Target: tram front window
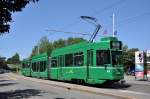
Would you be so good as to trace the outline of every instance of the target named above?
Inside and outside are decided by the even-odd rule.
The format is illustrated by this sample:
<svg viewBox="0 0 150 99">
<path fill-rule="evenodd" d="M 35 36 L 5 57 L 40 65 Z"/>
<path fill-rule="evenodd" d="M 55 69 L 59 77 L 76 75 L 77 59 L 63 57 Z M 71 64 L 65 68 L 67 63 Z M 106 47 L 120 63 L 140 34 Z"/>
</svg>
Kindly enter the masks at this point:
<svg viewBox="0 0 150 99">
<path fill-rule="evenodd" d="M 121 65 L 122 63 L 122 52 L 116 51 L 112 51 L 112 65 Z"/>
<path fill-rule="evenodd" d="M 97 61 L 96 64 L 97 62 L 97 66 L 103 66 L 105 64 L 110 64 L 110 51 L 108 50 L 98 50 L 96 51 L 96 55 L 97 59 L 96 57 Z"/>
</svg>

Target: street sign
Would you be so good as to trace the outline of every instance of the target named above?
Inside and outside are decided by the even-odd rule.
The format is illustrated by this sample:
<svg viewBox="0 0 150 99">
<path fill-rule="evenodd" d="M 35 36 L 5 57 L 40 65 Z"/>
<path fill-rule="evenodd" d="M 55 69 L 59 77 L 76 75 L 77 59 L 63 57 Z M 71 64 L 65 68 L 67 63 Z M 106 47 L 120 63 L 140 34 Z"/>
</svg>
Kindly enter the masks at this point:
<svg viewBox="0 0 150 99">
<path fill-rule="evenodd" d="M 142 65 L 144 61 L 144 59 L 143 55 L 144 57 L 143 53 L 144 55 L 143 51 L 138 51 L 136 52 L 135 53 L 135 63 L 137 64 L 141 63 Z"/>
</svg>

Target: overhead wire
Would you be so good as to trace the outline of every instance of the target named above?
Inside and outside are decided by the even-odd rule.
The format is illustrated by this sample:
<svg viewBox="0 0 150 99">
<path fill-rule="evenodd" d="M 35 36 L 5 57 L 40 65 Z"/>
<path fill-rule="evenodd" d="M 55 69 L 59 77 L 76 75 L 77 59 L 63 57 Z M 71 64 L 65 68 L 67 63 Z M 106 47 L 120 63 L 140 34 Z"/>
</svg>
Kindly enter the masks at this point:
<svg viewBox="0 0 150 99">
<path fill-rule="evenodd" d="M 130 17 L 119 22 L 118 23 L 117 27 L 119 27 L 124 24 L 127 23 L 125 24 L 132 22 L 133 22 L 139 18 L 150 15 L 150 12 L 147 12 L 136 16 Z"/>
<path fill-rule="evenodd" d="M 100 10 L 95 11 L 91 14 L 93 15 L 97 15 L 107 10 L 112 8 L 125 2 L 127 0 L 120 0 L 118 1 L 113 3 L 107 6 Z"/>
<path fill-rule="evenodd" d="M 122 0 L 124 1 L 120 0 L 118 1 L 113 3 L 107 6 L 100 10 L 96 11 L 95 11 L 90 15 L 93 16 L 97 14 L 101 13 L 109 9 L 113 8 L 113 7 L 118 5 L 126 1 L 127 0 Z M 83 35 L 91 36 L 89 35 L 91 34 L 82 33 L 68 32 L 60 30 L 57 30 L 51 29 L 47 31 L 59 32 L 68 33 L 76 34 Z M 79 23 L 81 20 L 78 20 L 74 22 L 65 26 L 64 28 L 72 27 L 73 26 Z M 100 36 L 99 34 L 98 36 Z"/>
<path fill-rule="evenodd" d="M 109 9 L 113 8 L 113 7 L 125 2 L 127 0 L 120 0 L 116 2 L 114 2 L 114 3 L 107 6 L 100 10 L 96 11 L 95 11 L 89 16 L 95 16 L 93 15 L 99 14 Z M 73 26 L 79 23 L 81 20 L 80 19 L 76 21 L 65 26 L 64 28 L 72 27 Z"/>
<path fill-rule="evenodd" d="M 76 34 L 88 36 L 91 36 L 91 34 L 86 33 L 74 32 L 67 31 L 59 30 L 52 29 L 48 29 L 45 31 L 54 32 L 58 32 L 59 34 L 59 32 L 71 34 Z M 99 34 L 99 36 L 100 36 L 100 35 Z"/>
</svg>

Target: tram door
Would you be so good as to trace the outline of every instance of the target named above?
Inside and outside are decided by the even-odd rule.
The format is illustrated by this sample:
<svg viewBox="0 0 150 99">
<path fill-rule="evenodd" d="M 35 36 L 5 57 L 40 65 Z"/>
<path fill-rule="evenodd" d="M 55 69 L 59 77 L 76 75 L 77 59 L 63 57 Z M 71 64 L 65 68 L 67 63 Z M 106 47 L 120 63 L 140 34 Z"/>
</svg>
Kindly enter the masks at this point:
<svg viewBox="0 0 150 99">
<path fill-rule="evenodd" d="M 61 80 L 63 75 L 62 70 L 63 65 L 64 67 L 64 56 L 60 55 L 62 56 L 58 56 L 58 68 L 57 77 L 60 81 Z"/>
<path fill-rule="evenodd" d="M 89 49 L 91 50 L 87 50 L 87 79 L 89 79 L 90 75 L 90 68 L 93 64 L 93 49 Z"/>
</svg>

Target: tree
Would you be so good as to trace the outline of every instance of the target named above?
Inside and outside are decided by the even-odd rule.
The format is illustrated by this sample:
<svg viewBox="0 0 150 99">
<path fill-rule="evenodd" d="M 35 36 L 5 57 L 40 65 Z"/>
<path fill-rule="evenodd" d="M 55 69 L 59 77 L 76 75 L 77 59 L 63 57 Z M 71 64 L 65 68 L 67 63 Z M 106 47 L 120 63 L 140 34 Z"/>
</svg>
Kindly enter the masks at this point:
<svg viewBox="0 0 150 99">
<path fill-rule="evenodd" d="M 0 35 L 5 33 L 8 32 L 9 32 L 10 27 L 10 23 L 12 20 L 12 15 L 11 17 L 12 13 L 17 12 L 21 12 L 24 7 L 25 9 L 25 7 L 28 3 L 33 2 L 35 3 L 36 2 L 40 0 L 0 0 Z"/>
<path fill-rule="evenodd" d="M 68 41 L 68 45 L 69 45 L 75 44 L 80 42 L 87 41 L 85 39 L 81 38 L 68 38 L 67 43 Z"/>
<path fill-rule="evenodd" d="M 34 56 L 38 54 L 38 46 L 34 46 L 32 49 L 32 53 L 31 53 L 30 57 Z"/>
<path fill-rule="evenodd" d="M 7 63 L 12 64 L 19 64 L 20 62 L 20 58 L 18 53 L 14 53 L 16 54 L 12 56 L 12 57 L 7 59 Z"/>
<path fill-rule="evenodd" d="M 51 42 L 50 43 L 47 37 L 42 37 L 37 45 L 33 47 L 35 48 L 32 49 L 32 52 L 30 56 L 31 57 L 36 55 L 42 53 L 46 52 L 47 53 L 50 55 L 53 49 L 53 46 Z"/>
<path fill-rule="evenodd" d="M 133 70 L 135 67 L 135 52 L 140 50 L 138 48 L 134 48 L 128 49 L 128 47 L 129 46 L 125 45 L 123 47 L 123 63 L 126 73 L 128 69 L 128 68 L 132 68 Z"/>
<path fill-rule="evenodd" d="M 129 58 L 128 55 L 128 46 L 126 45 L 124 45 L 122 49 L 123 49 L 123 64 L 127 63 Z"/>
<path fill-rule="evenodd" d="M 0 70 L 2 67 L 3 69 L 5 65 L 5 61 L 6 57 L 1 57 L 0 55 Z"/>
<path fill-rule="evenodd" d="M 59 40 L 53 42 L 53 47 L 56 48 L 60 48 L 66 46 L 67 44 L 66 40 L 61 39 L 57 39 Z"/>
<path fill-rule="evenodd" d="M 39 52 L 42 53 L 46 52 L 50 55 L 53 49 L 53 46 L 51 42 L 50 43 L 47 37 L 42 37 L 39 43 Z"/>
<path fill-rule="evenodd" d="M 18 53 L 16 53 L 12 58 L 13 65 L 14 64 L 19 64 L 20 62 L 20 58 Z"/>
<path fill-rule="evenodd" d="M 68 45 L 75 44 L 86 40 L 82 39 L 83 38 L 68 38 L 67 40 L 61 39 L 59 39 L 53 42 L 50 42 L 47 37 L 42 37 L 37 45 L 33 47 L 35 48 L 32 49 L 32 52 L 30 56 L 31 57 L 38 54 L 38 52 L 41 53 L 47 52 L 49 56 L 51 54 L 52 50 L 55 50 L 53 49 L 64 47 Z"/>
</svg>

